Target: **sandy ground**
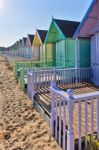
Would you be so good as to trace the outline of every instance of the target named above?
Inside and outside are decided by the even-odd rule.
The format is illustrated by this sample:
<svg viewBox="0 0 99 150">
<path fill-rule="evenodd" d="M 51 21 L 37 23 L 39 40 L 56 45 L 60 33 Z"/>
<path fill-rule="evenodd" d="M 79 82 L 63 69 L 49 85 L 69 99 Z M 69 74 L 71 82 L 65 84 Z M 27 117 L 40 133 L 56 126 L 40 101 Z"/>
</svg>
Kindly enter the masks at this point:
<svg viewBox="0 0 99 150">
<path fill-rule="evenodd" d="M 32 103 L 19 87 L 19 86 L 14 79 L 13 73 L 12 72 L 9 68 L 7 64 L 4 60 L 4 59 L 0 57 L 0 150 L 61 150 L 61 149 L 51 135 L 50 128 L 49 130 L 48 126 L 45 121 L 41 118 L 39 113 L 35 111 L 32 107 Z"/>
</svg>

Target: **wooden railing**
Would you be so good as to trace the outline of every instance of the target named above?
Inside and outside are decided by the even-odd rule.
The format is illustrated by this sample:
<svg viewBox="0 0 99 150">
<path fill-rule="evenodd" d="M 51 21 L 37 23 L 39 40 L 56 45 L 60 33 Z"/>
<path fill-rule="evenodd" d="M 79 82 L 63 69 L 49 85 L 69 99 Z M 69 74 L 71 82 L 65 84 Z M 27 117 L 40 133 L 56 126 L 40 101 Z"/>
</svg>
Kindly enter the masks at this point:
<svg viewBox="0 0 99 150">
<path fill-rule="evenodd" d="M 46 68 L 37 68 L 28 70 L 27 75 L 27 93 L 29 98 L 33 100 L 34 100 L 34 96 L 36 92 L 36 90 L 38 87 L 42 87 L 41 88 L 45 86 L 46 86 L 46 87 L 50 85 L 51 80 L 53 80 L 54 75 L 53 74 L 53 70 L 55 70 L 55 68 L 51 68 L 50 67 Z"/>
<path fill-rule="evenodd" d="M 34 67 L 34 66 L 31 66 L 31 68 L 28 65 L 27 67 L 20 67 L 20 69 L 18 73 L 20 74 L 18 75 L 18 81 L 22 90 L 26 90 L 27 88 L 26 88 L 27 87 L 27 83 L 29 82 L 27 81 L 28 75 L 27 72 L 29 71 L 30 72 L 34 70 L 40 70 L 41 69 L 41 67 Z M 45 69 L 45 68 L 42 68 L 42 69 Z M 46 69 L 48 69 L 46 68 Z M 26 87 L 25 86 L 26 86 Z"/>
<path fill-rule="evenodd" d="M 77 69 L 73 68 L 67 68 L 69 69 L 65 68 L 64 69 L 52 68 L 47 68 L 49 69 L 44 68 L 46 69 L 33 70 L 32 73 L 30 73 L 30 75 L 28 71 L 29 77 L 28 82 L 28 90 L 30 90 L 29 92 L 30 94 L 30 91 L 34 93 L 35 93 L 36 89 L 39 88 L 50 87 L 50 85 L 51 81 L 55 81 L 58 84 L 72 84 L 85 82 L 89 82 L 90 80 L 90 73 L 91 69 L 89 68 L 81 68 Z M 31 85 L 29 82 L 32 82 L 32 89 L 34 91 L 31 91 L 29 85 Z M 31 78 L 30 76 L 31 75 Z M 32 98 L 33 100 L 33 97 Z"/>
<path fill-rule="evenodd" d="M 27 84 L 28 84 L 27 80 L 28 76 L 27 73 L 28 71 L 32 71 L 32 73 L 34 69 L 34 71 L 38 70 L 36 71 L 48 69 L 53 69 L 49 67 L 47 68 L 42 67 L 44 68 L 41 67 L 35 67 L 33 64 L 33 67 L 32 65 L 30 69 L 30 66 L 26 66 L 24 67 L 25 66 L 20 66 L 18 70 L 17 68 L 17 78 L 15 79 L 18 79 L 20 86 L 22 90 L 27 90 Z"/>
<path fill-rule="evenodd" d="M 21 61 L 15 61 L 13 67 L 14 74 L 16 79 L 18 79 L 20 72 L 21 69 L 26 69 L 24 70 L 29 69 L 31 68 L 31 69 L 39 67 L 43 67 L 43 63 L 39 62 L 34 62 L 31 60 L 24 61 L 20 60 Z"/>
<path fill-rule="evenodd" d="M 53 135 L 58 142 L 61 147 L 62 145 L 63 150 L 74 150 L 79 149 L 77 150 L 82 150 L 88 146 L 88 142 L 87 137 L 89 136 L 91 140 L 92 144 L 93 142 L 93 138 L 95 134 L 97 138 L 99 141 L 99 92 L 96 92 L 84 94 L 74 95 L 74 93 L 72 89 L 67 90 L 67 92 L 65 92 L 60 89 L 56 87 L 56 83 L 52 82 L 50 90 L 51 92 L 51 130 Z M 78 142 L 75 143 L 76 139 Z M 76 149 L 75 147 L 76 144 Z"/>
</svg>

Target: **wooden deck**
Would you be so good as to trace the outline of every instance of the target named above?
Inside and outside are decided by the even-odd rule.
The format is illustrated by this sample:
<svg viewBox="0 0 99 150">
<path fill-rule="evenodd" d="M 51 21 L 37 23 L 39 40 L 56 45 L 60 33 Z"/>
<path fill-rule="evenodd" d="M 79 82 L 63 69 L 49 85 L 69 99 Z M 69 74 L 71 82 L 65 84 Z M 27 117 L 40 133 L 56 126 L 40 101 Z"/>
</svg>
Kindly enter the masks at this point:
<svg viewBox="0 0 99 150">
<path fill-rule="evenodd" d="M 40 104 L 46 113 L 50 116 L 51 108 L 51 100 L 49 87 L 45 87 L 47 88 L 39 88 L 35 91 L 37 92 L 35 96 L 36 101 Z M 68 91 L 66 90 L 72 88 L 74 90 L 74 94 L 79 94 L 88 93 L 92 92 L 99 91 L 99 88 L 94 86 L 94 85 L 87 83 L 82 83 L 84 84 L 80 83 L 82 84 L 63 85 L 59 85 L 58 87 L 65 91 Z M 78 103 L 75 103 L 74 107 L 73 122 L 73 126 L 75 139 L 76 139 L 80 138 L 77 136 L 79 135 L 78 132 L 78 126 L 79 128 L 78 121 L 79 115 L 78 110 L 79 106 L 78 108 Z M 84 137 L 85 133 L 85 127 L 84 129 L 85 125 L 85 104 L 86 103 L 82 102 L 81 109 L 82 118 L 81 116 L 82 125 L 81 123 L 82 132 L 81 137 Z M 91 126 L 91 118 L 90 120 L 91 112 L 91 108 L 90 101 L 89 99 L 87 103 L 88 105 L 88 122 L 87 127 L 88 125 L 88 130 L 87 134 L 90 134 Z M 96 100 L 94 103 L 94 124 L 96 124 Z M 66 116 L 66 126 L 68 126 L 68 116 Z M 94 133 L 96 130 L 96 126 L 94 126 Z M 67 111 L 67 107 L 66 105 L 66 109 Z M 63 108 L 60 109 L 63 110 Z"/>
<path fill-rule="evenodd" d="M 69 85 L 71 84 L 67 85 L 59 85 L 58 87 L 65 91 L 66 91 L 71 88 L 72 89 L 74 90 L 74 94 L 81 94 L 88 93 L 92 92 L 99 91 L 99 88 L 94 86 L 95 85 L 93 85 L 89 83 L 82 83 L 84 84 L 80 83 L 82 84 L 73 84 Z M 35 99 L 41 103 L 45 108 L 46 110 L 49 114 L 50 115 L 51 106 L 51 102 L 50 91 L 49 87 L 44 88 L 46 87 L 42 88 L 39 88 L 35 91 L 37 92 L 35 96 Z"/>
</svg>

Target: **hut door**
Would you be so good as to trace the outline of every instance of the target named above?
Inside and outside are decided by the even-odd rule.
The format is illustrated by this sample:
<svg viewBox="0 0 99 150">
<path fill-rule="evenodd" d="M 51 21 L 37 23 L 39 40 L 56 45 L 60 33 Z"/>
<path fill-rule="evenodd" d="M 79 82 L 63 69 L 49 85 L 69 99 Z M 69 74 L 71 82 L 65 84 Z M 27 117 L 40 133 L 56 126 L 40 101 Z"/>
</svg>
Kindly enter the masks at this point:
<svg viewBox="0 0 99 150">
<path fill-rule="evenodd" d="M 95 34 L 95 35 L 91 37 L 91 60 L 92 74 L 91 79 L 94 84 L 98 86 L 99 86 L 99 33 Z"/>
<path fill-rule="evenodd" d="M 76 43 L 75 45 L 75 40 L 74 40 L 70 38 L 69 37 L 66 41 L 66 67 L 70 68 L 74 68 L 75 66 L 75 47 Z"/>
<path fill-rule="evenodd" d="M 28 49 L 28 57 L 32 57 L 32 48 L 30 46 Z"/>
<path fill-rule="evenodd" d="M 28 51 L 29 47 L 27 47 L 26 50 L 26 56 L 27 58 L 29 54 L 28 53 L 29 49 Z"/>
<path fill-rule="evenodd" d="M 43 49 L 41 44 L 40 49 L 40 53 L 39 51 L 40 55 L 39 58 L 40 56 L 40 61 L 42 61 L 43 57 Z"/>
<path fill-rule="evenodd" d="M 40 47 L 39 46 L 35 46 L 34 49 L 34 55 L 33 58 L 34 56 L 34 60 L 40 60 Z"/>
<path fill-rule="evenodd" d="M 90 62 L 91 64 L 90 57 L 90 49 L 91 51 L 90 46 L 90 40 L 88 39 L 79 39 L 79 67 L 83 68 L 86 67 L 90 67 Z"/>
<path fill-rule="evenodd" d="M 60 67 L 64 67 L 65 65 L 65 40 L 63 40 L 56 43 L 56 66 Z"/>
</svg>

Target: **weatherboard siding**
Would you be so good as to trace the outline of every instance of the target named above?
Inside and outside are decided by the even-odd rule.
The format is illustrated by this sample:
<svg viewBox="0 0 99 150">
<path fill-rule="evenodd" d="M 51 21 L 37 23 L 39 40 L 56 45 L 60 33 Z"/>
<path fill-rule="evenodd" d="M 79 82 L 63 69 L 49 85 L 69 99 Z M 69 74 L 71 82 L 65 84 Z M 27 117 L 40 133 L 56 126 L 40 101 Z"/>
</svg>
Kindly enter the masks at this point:
<svg viewBox="0 0 99 150">
<path fill-rule="evenodd" d="M 33 48 L 33 60 L 40 60 L 40 46 L 34 45 Z"/>
<path fill-rule="evenodd" d="M 33 44 L 33 60 L 36 60 L 34 61 L 39 60 L 40 60 L 40 44 L 41 44 L 38 36 L 37 33 L 36 33 L 34 37 Z"/>
<path fill-rule="evenodd" d="M 80 67 L 84 68 L 85 67 L 90 67 L 91 65 L 90 61 L 91 63 L 91 44 L 90 39 L 79 39 L 79 47 L 80 59 L 79 57 L 80 61 Z"/>
<path fill-rule="evenodd" d="M 32 50 L 31 43 L 29 37 L 30 36 L 27 36 L 26 45 L 26 57 L 32 57 Z"/>
<path fill-rule="evenodd" d="M 48 67 L 55 66 L 55 58 L 56 56 L 55 55 L 54 44 L 50 43 L 52 44 L 44 44 L 43 46 L 42 57 L 44 65 L 44 66 Z"/>
<path fill-rule="evenodd" d="M 43 64 L 43 45 L 40 45 L 40 60 Z"/>
<path fill-rule="evenodd" d="M 46 53 L 45 48 L 45 44 L 43 44 L 42 57 L 42 61 L 44 64 L 45 67 L 46 65 Z"/>
<path fill-rule="evenodd" d="M 96 33 L 95 35 L 91 37 L 91 60 L 92 74 L 92 82 L 96 83 L 94 84 L 98 86 L 99 86 L 99 33 Z"/>
<path fill-rule="evenodd" d="M 65 54 L 66 52 L 65 63 L 67 65 L 64 65 L 68 68 L 74 68 L 75 66 L 75 51 L 76 41 L 71 38 L 67 38 L 66 41 L 66 50 Z"/>
<path fill-rule="evenodd" d="M 66 53 L 65 55 L 66 47 L 65 48 L 66 44 L 65 40 L 61 40 L 57 42 L 56 43 L 56 66 L 59 67 L 65 67 L 65 57 Z"/>
<path fill-rule="evenodd" d="M 48 43 L 50 44 L 46 44 L 45 49 L 46 59 L 46 63 L 47 67 L 53 66 L 57 65 L 55 64 L 56 62 L 55 63 L 56 58 L 56 54 L 55 45 L 52 43 Z"/>
</svg>

